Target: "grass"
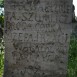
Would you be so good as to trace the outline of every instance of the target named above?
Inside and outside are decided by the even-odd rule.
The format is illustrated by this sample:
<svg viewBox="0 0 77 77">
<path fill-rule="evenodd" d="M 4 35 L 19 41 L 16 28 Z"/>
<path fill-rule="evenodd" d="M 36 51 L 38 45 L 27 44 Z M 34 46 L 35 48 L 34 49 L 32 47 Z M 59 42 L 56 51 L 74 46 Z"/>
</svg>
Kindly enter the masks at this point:
<svg viewBox="0 0 77 77">
<path fill-rule="evenodd" d="M 69 54 L 68 59 L 68 77 L 77 77 L 77 37 L 73 36 L 72 35 L 70 42 Z"/>
<path fill-rule="evenodd" d="M 0 41 L 0 77 L 2 77 L 3 73 L 4 65 L 4 42 L 1 38 Z"/>
</svg>

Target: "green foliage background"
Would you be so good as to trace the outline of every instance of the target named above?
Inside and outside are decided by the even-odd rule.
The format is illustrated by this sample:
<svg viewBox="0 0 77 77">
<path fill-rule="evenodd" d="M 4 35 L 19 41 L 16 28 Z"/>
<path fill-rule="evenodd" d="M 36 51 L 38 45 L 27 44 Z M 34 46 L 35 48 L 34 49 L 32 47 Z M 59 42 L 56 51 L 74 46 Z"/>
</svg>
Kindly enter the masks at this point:
<svg viewBox="0 0 77 77">
<path fill-rule="evenodd" d="M 4 68 L 4 47 L 5 49 L 4 45 L 3 34 L 2 37 L 0 32 L 0 77 L 2 77 Z M 0 16 L 0 24 L 3 32 L 4 24 L 4 17 L 3 12 Z M 2 0 L 0 0 L 0 6 L 1 8 L 4 7 L 4 1 Z"/>
<path fill-rule="evenodd" d="M 0 45 L 0 77 L 2 77 L 4 68 L 4 42 L 5 41 L 1 40 Z"/>
<path fill-rule="evenodd" d="M 68 76 L 66 77 L 77 77 L 77 37 L 74 35 L 71 36 L 69 51 L 68 56 Z"/>
<path fill-rule="evenodd" d="M 0 77 L 2 76 L 4 67 L 4 43 L 3 36 L 0 35 Z M 2 31 L 3 30 L 4 20 L 4 16 L 2 15 L 0 15 L 0 23 L 2 27 Z"/>
</svg>

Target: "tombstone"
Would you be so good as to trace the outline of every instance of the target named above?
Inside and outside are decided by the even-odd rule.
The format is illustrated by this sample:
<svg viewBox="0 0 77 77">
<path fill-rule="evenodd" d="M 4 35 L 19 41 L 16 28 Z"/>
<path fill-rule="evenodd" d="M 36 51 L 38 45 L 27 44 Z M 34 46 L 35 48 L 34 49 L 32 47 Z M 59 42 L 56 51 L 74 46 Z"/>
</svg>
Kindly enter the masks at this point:
<svg viewBox="0 0 77 77">
<path fill-rule="evenodd" d="M 4 76 L 2 77 L 66 77 L 67 72 L 68 54 L 69 45 L 70 37 L 72 30 L 72 25 L 71 27 L 72 21 L 72 0 L 5 0 L 5 28 L 4 32 L 5 44 L 5 61 L 4 72 Z"/>
</svg>

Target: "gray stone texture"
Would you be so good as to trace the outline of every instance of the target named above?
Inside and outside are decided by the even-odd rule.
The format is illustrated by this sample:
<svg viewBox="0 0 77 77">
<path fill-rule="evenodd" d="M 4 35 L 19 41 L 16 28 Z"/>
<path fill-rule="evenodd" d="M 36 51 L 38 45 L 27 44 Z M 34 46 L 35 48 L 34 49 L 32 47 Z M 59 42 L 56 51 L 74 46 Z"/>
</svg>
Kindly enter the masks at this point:
<svg viewBox="0 0 77 77">
<path fill-rule="evenodd" d="M 67 71 L 68 53 L 70 37 L 72 30 L 72 25 L 71 27 L 72 19 L 72 0 L 5 0 L 5 31 L 4 35 L 5 39 L 5 63 L 4 76 L 2 77 L 66 77 Z"/>
</svg>

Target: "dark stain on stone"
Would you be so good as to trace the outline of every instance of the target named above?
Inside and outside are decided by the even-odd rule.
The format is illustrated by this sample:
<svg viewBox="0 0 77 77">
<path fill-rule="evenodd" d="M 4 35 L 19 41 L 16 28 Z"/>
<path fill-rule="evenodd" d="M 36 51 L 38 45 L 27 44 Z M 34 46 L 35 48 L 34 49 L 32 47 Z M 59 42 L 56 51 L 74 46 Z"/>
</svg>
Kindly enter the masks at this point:
<svg viewBox="0 0 77 77">
<path fill-rule="evenodd" d="M 33 3 L 36 4 L 40 3 L 40 0 L 33 0 Z"/>
<path fill-rule="evenodd" d="M 33 69 L 33 66 L 30 66 L 27 68 L 32 69 Z"/>
<path fill-rule="evenodd" d="M 18 43 L 13 43 L 14 48 L 17 50 L 18 46 Z"/>
<path fill-rule="evenodd" d="M 40 0 L 27 0 L 27 4 L 31 4 L 29 5 L 33 4 L 35 5 L 41 2 L 40 1 Z"/>
<path fill-rule="evenodd" d="M 31 4 L 32 2 L 32 0 L 27 0 L 27 4 Z"/>
<path fill-rule="evenodd" d="M 60 61 L 60 63 L 65 63 L 62 61 Z"/>
<path fill-rule="evenodd" d="M 5 68 L 4 73 L 8 68 L 8 62 L 5 58 L 5 63 L 4 61 L 5 65 L 4 66 Z"/>
</svg>

